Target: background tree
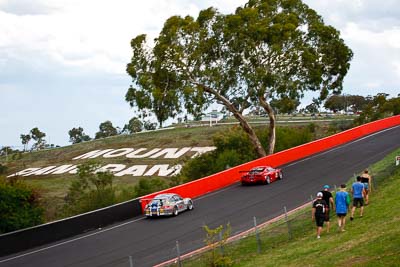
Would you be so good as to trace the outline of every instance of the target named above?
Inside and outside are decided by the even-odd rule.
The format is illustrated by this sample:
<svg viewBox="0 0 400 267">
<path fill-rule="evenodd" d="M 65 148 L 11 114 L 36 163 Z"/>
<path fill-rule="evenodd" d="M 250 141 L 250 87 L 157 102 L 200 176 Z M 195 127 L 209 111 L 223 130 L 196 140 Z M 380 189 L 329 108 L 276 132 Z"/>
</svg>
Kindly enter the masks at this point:
<svg viewBox="0 0 400 267">
<path fill-rule="evenodd" d="M 144 122 L 143 126 L 145 130 L 155 130 L 157 126 L 157 124 L 152 122 L 148 120 L 144 121 Z"/>
<path fill-rule="evenodd" d="M 180 112 L 184 110 L 193 115 L 200 113 L 214 103 L 222 104 L 239 121 L 240 125 L 249 136 L 258 155 L 263 157 L 266 153 L 253 129 L 243 116 L 243 111 L 253 106 L 262 105 L 269 117 L 269 144 L 268 153 L 273 153 L 275 144 L 275 114 L 270 104 L 270 100 L 287 98 L 297 100 L 303 97 L 305 91 L 320 91 L 320 99 L 325 99 L 330 92 L 340 92 L 342 88 L 342 81 L 348 69 L 352 53 L 339 36 L 339 32 L 332 27 L 324 25 L 322 18 L 300 1 L 251 0 L 242 8 L 237 8 L 235 14 L 224 15 L 212 8 L 202 10 L 196 20 L 188 15 L 184 18 L 176 16 L 168 18 L 152 50 L 145 42 L 145 35 L 140 35 L 134 38 L 131 43 L 133 54 L 131 62 L 127 67 L 127 72 L 132 76 L 134 85 L 127 92 L 134 95 L 133 100 L 137 105 L 154 111 L 154 102 L 158 103 L 163 100 L 162 96 L 166 95 L 177 101 L 169 101 L 167 107 Z M 159 88 L 163 88 L 163 94 L 158 94 Z"/>
<path fill-rule="evenodd" d="M 335 113 L 337 112 L 345 109 L 345 104 L 344 97 L 341 95 L 331 95 L 331 96 L 327 98 L 324 104 L 324 107 L 329 110 L 333 111 Z"/>
<path fill-rule="evenodd" d="M 389 99 L 386 104 L 385 103 L 384 109 L 389 112 L 392 112 L 393 115 L 400 115 L 400 94 L 398 97 Z"/>
<path fill-rule="evenodd" d="M 379 93 L 373 97 L 369 96 L 366 98 L 366 102 L 359 116 L 355 119 L 355 123 L 359 125 L 369 122 L 384 118 L 390 116 L 395 115 L 395 112 L 398 112 L 400 108 L 398 105 L 400 101 L 395 98 L 387 100 L 387 98 L 389 95 L 385 93 Z"/>
<path fill-rule="evenodd" d="M 125 124 L 124 128 L 123 128 L 122 132 L 126 133 L 131 134 L 138 132 L 141 132 L 143 128 L 143 123 L 136 117 L 134 117 L 129 120 L 128 124 Z"/>
<path fill-rule="evenodd" d="M 355 95 L 330 95 L 326 100 L 324 104 L 324 107 L 334 112 L 341 111 L 351 111 L 355 113 L 363 109 L 364 105 L 366 104 L 366 100 L 363 96 Z"/>
<path fill-rule="evenodd" d="M 99 133 L 98 131 L 95 135 L 95 139 L 103 138 L 117 135 L 118 133 L 117 129 L 114 127 L 111 121 L 105 121 L 99 125 Z"/>
<path fill-rule="evenodd" d="M 318 111 L 318 107 L 316 103 L 312 103 L 308 105 L 305 108 L 306 111 L 310 113 L 317 113 Z"/>
<path fill-rule="evenodd" d="M 0 223 L 0 234 L 17 230 L 40 224 L 44 222 L 44 209 L 40 206 L 39 199 L 39 194 L 34 190 L 21 181 L 15 178 L 8 180 L 0 176 L 0 212 L 1 216 Z"/>
<path fill-rule="evenodd" d="M 286 113 L 290 114 L 296 111 L 298 106 L 300 105 L 300 101 L 297 99 L 292 99 L 285 96 L 280 99 L 275 99 L 271 100 L 270 104 L 273 109 L 276 113 Z"/>
<path fill-rule="evenodd" d="M 30 134 L 30 135 L 35 142 L 32 147 L 32 149 L 40 150 L 41 149 L 45 148 L 46 140 L 45 142 L 44 138 L 46 135 L 45 133 L 40 131 L 36 126 L 35 128 L 31 129 Z"/>
<path fill-rule="evenodd" d="M 29 142 L 32 138 L 30 134 L 21 134 L 20 137 L 21 141 L 24 146 L 24 151 L 26 151 L 27 147 Z"/>
<path fill-rule="evenodd" d="M 83 128 L 81 127 L 77 127 L 79 128 L 74 128 L 70 130 L 69 131 L 68 133 L 70 137 L 69 141 L 73 144 L 80 143 L 82 142 L 91 140 L 91 138 L 87 135 L 85 134 Z"/>
<path fill-rule="evenodd" d="M 88 162 L 79 166 L 78 165 L 77 178 L 73 180 L 65 199 L 66 201 L 64 208 L 65 215 L 72 215 L 81 213 L 104 207 L 114 204 L 116 199 L 115 192 L 113 185 L 113 180 L 114 176 L 108 172 L 95 172 L 101 166 L 94 162 Z"/>
</svg>

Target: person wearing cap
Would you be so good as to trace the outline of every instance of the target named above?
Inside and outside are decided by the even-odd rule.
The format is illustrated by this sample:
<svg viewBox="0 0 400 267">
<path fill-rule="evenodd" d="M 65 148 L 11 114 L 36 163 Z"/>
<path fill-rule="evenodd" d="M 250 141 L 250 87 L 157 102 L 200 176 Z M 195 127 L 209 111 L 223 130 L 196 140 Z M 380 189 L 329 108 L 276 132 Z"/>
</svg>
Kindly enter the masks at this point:
<svg viewBox="0 0 400 267">
<path fill-rule="evenodd" d="M 321 191 L 317 193 L 317 198 L 313 201 L 312 210 L 312 220 L 316 222 L 317 230 L 317 237 L 319 240 L 321 233 L 325 218 L 327 203 L 322 199 L 323 195 Z"/>
<path fill-rule="evenodd" d="M 334 203 L 332 193 L 329 191 L 330 187 L 329 185 L 324 185 L 323 187 L 323 191 L 320 192 L 323 194 L 322 200 L 323 199 L 327 204 L 327 210 L 325 218 L 325 220 L 327 227 L 327 233 L 331 232 L 330 231 L 330 211 L 333 210 L 334 210 Z"/>
<path fill-rule="evenodd" d="M 350 196 L 348 192 L 346 190 L 346 184 L 341 184 L 339 192 L 336 193 L 335 200 L 335 205 L 336 213 L 338 218 L 338 222 L 339 230 L 343 232 L 345 231 L 344 226 L 345 226 L 346 218 L 350 202 Z"/>
</svg>

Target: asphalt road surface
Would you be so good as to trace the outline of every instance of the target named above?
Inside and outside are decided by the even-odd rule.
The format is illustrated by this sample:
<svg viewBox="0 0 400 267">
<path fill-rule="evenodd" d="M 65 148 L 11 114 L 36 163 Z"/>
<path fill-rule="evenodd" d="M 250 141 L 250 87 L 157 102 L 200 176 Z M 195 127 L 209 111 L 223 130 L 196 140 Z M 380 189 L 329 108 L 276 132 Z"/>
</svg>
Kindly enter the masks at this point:
<svg viewBox="0 0 400 267">
<path fill-rule="evenodd" d="M 355 173 L 359 173 L 365 168 L 381 159 L 390 152 L 400 147 L 400 126 L 379 132 L 325 152 L 282 166 L 284 178 L 269 185 L 251 186 L 242 186 L 238 183 L 194 200 L 195 207 L 193 211 L 185 212 L 176 217 L 153 219 L 147 219 L 139 217 L 79 236 L 6 257 L 0 258 L 0 266 L 28 266 L 32 267 L 55 266 L 130 266 L 129 261 L 130 255 L 134 266 L 152 266 L 177 256 L 176 241 L 179 241 L 180 253 L 184 254 L 202 247 L 205 234 L 202 227 L 206 225 L 212 228 L 230 223 L 232 228 L 232 235 L 253 227 L 253 215 L 261 223 L 282 214 L 284 205 L 290 210 L 310 201 L 310 195 L 315 196 L 324 184 L 339 185 L 349 180 Z"/>
</svg>

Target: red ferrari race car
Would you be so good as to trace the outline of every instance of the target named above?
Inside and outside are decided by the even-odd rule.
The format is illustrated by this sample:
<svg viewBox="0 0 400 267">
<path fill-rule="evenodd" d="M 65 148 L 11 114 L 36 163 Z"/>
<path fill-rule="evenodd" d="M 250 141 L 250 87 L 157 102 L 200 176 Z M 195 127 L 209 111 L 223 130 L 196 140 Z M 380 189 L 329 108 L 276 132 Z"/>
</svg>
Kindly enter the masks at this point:
<svg viewBox="0 0 400 267">
<path fill-rule="evenodd" d="M 283 178 L 282 171 L 281 169 L 276 169 L 269 166 L 260 166 L 252 168 L 250 171 L 244 171 L 247 173 L 241 176 L 241 181 L 242 185 L 260 183 L 269 184 L 274 181 L 279 179 L 279 180 Z"/>
</svg>

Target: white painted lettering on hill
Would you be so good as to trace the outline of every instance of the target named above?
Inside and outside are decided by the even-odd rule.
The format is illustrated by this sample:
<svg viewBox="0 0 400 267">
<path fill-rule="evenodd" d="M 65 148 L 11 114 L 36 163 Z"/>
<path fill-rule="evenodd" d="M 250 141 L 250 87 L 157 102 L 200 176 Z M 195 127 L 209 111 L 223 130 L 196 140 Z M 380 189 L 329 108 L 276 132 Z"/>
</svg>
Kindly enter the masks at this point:
<svg viewBox="0 0 400 267">
<path fill-rule="evenodd" d="M 182 148 L 154 148 L 150 150 L 143 148 L 136 149 L 132 148 L 106 149 L 102 150 L 94 150 L 73 158 L 72 160 L 87 159 L 93 159 L 101 156 L 104 158 L 114 158 L 124 156 L 129 159 L 141 159 L 146 158 L 155 159 L 159 158 L 170 159 L 176 159 L 188 154 L 192 159 L 202 154 L 215 150 L 217 147 L 184 147 Z M 99 167 L 95 172 L 110 172 L 117 176 L 122 176 L 126 175 L 133 176 L 172 176 L 177 174 L 181 171 L 182 165 L 178 164 L 171 167 L 169 164 L 141 165 L 135 165 L 128 167 L 124 164 L 108 164 Z M 67 173 L 72 174 L 76 174 L 77 172 L 78 165 L 67 164 L 59 166 L 50 166 L 39 168 L 28 168 L 10 175 L 7 177 L 18 176 L 29 176 L 62 174 Z"/>
</svg>

